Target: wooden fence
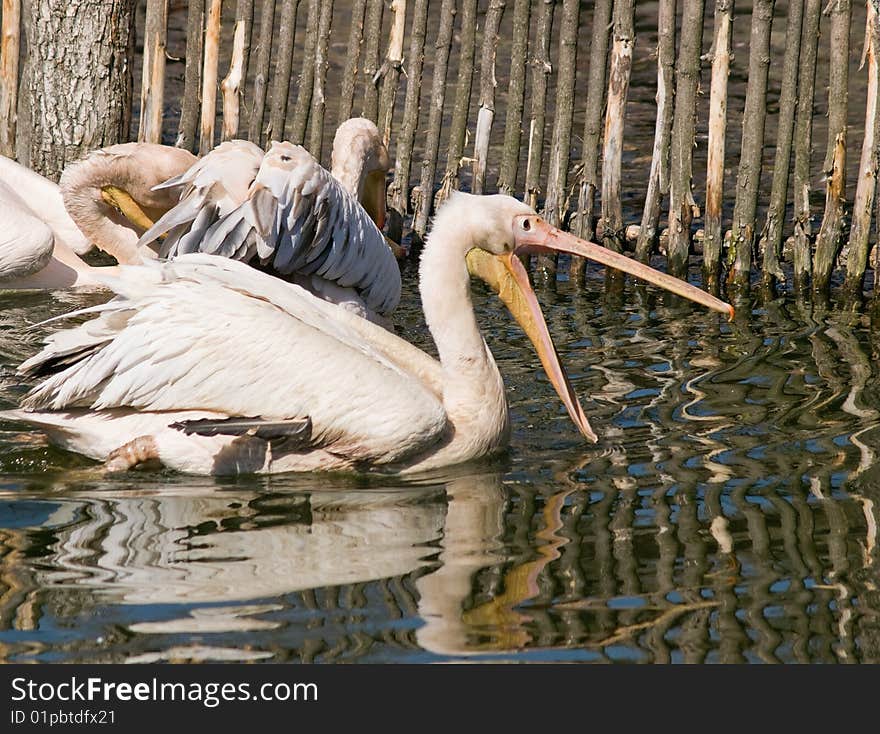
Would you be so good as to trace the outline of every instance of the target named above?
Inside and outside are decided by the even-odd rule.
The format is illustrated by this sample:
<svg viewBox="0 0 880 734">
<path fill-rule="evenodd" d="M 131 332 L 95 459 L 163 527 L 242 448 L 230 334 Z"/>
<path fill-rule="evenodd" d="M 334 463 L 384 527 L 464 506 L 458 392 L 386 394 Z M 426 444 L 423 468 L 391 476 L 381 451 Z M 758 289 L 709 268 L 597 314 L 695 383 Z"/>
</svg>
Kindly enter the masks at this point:
<svg viewBox="0 0 880 734">
<path fill-rule="evenodd" d="M 642 260 L 665 253 L 670 271 L 682 276 L 697 256 L 707 288 L 742 293 L 758 283 L 767 294 L 782 289 L 825 298 L 834 282 L 855 302 L 877 285 L 864 282 L 872 247 L 878 161 L 878 0 L 852 4 L 850 0 L 756 0 L 752 2 L 675 0 L 636 3 L 632 0 L 304 0 L 170 0 L 144 0 L 136 13 L 138 45 L 134 130 L 137 140 L 174 143 L 203 154 L 222 139 L 245 137 L 261 145 L 272 139 L 291 139 L 326 161 L 335 125 L 354 114 L 376 120 L 396 160 L 389 191 L 391 237 L 424 236 L 432 210 L 454 189 L 513 194 L 538 207 L 548 219 L 617 250 L 630 249 Z M 20 0 L 3 0 L 0 70 L 0 151 L 14 135 Z M 552 276 L 559 263 L 540 258 L 535 271 Z M 573 262 L 570 276 L 583 278 L 583 263 Z"/>
</svg>

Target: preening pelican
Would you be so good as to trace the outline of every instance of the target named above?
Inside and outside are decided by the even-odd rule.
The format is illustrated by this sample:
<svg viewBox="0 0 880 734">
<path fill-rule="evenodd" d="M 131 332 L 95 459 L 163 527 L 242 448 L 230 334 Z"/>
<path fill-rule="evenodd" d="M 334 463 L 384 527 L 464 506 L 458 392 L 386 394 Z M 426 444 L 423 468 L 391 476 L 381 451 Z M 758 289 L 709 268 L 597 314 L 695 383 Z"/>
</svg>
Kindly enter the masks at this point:
<svg viewBox="0 0 880 734">
<path fill-rule="evenodd" d="M 183 173 L 156 188 L 179 192 L 179 203 L 163 216 L 141 237 L 140 244 L 154 244 L 166 232 L 158 254 L 168 259 L 195 252 L 215 254 L 259 265 L 268 271 L 299 284 L 315 294 L 383 324 L 399 302 L 401 283 L 396 259 L 380 230 L 385 221 L 385 176 L 392 164 L 375 123 L 364 118 L 352 118 L 339 125 L 334 141 L 330 173 L 303 147 L 286 142 L 273 142 L 267 153 L 247 141 L 230 141 L 222 144 Z"/>
<path fill-rule="evenodd" d="M 457 464 L 503 450 L 509 439 L 508 407 L 501 375 L 480 332 L 471 303 L 468 272 L 483 278 L 497 291 L 529 335 L 551 381 L 580 432 L 592 442 L 597 439 L 560 364 L 519 254 L 536 251 L 570 252 L 624 270 L 730 316 L 733 308 L 689 284 L 549 226 L 525 204 L 506 196 L 476 196 L 456 192 L 439 210 L 420 262 L 420 291 L 426 321 L 439 353 L 439 361 L 378 326 L 290 284 L 233 260 L 200 254 L 140 268 L 143 277 L 116 280 L 116 299 L 78 313 L 98 313 L 97 318 L 50 336 L 43 350 L 20 366 L 21 373 L 47 378 L 25 397 L 24 409 L 2 414 L 40 427 L 60 446 L 106 462 L 109 469 L 124 469 L 151 458 L 185 472 L 212 473 L 347 470 L 411 473 Z"/>
<path fill-rule="evenodd" d="M 58 185 L 10 159 L 0 156 L 0 289 L 49 289 L 99 285 L 98 275 L 115 272 L 91 267 L 80 256 L 95 246 L 113 256 L 122 264 L 140 263 L 142 254 L 136 246 L 137 240 L 152 220 L 170 208 L 176 201 L 169 192 L 153 191 L 152 187 L 188 168 L 197 158 L 181 149 L 145 143 L 127 143 L 98 150 L 66 168 Z"/>
</svg>

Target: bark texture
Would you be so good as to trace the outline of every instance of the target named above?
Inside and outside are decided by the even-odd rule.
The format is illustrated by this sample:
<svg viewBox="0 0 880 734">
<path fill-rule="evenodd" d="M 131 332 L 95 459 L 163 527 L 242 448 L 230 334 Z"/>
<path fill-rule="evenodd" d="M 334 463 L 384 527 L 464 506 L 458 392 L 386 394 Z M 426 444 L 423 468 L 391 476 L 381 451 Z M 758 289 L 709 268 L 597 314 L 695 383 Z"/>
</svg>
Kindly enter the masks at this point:
<svg viewBox="0 0 880 734">
<path fill-rule="evenodd" d="M 0 29 L 0 155 L 14 158 L 16 132 L 20 50 L 21 38 L 21 0 L 2 0 L 2 15 Z"/>
<path fill-rule="evenodd" d="M 187 29 L 186 56 L 184 78 L 184 90 L 176 146 L 195 153 L 197 142 L 197 137 L 200 108 L 200 81 L 203 47 L 203 31 L 205 19 L 205 0 L 190 0 L 187 12 Z"/>
</svg>

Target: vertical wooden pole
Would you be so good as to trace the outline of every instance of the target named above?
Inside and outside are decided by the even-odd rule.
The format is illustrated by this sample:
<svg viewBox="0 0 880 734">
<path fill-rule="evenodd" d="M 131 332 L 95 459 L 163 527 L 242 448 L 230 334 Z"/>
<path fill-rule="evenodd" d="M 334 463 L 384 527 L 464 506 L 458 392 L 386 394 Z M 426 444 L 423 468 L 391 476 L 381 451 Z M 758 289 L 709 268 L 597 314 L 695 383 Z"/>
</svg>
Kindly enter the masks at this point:
<svg viewBox="0 0 880 734">
<path fill-rule="evenodd" d="M 812 129 L 817 49 L 822 0 L 807 0 L 804 12 L 801 41 L 801 51 L 798 78 L 798 101 L 795 126 L 795 160 L 793 172 L 793 190 L 795 219 L 793 257 L 793 289 L 801 294 L 808 288 L 812 262 L 810 251 L 812 230 L 810 219 L 810 167 L 812 148 Z"/>
<path fill-rule="evenodd" d="M 425 43 L 427 32 L 427 20 L 429 0 L 416 0 L 410 32 L 410 44 L 406 77 L 407 78 L 402 127 L 397 140 L 397 151 L 394 177 L 389 190 L 391 208 L 389 213 L 388 234 L 392 240 L 399 241 L 402 235 L 403 219 L 409 210 L 409 188 L 413 151 L 419 117 L 422 77 L 425 54 Z"/>
<path fill-rule="evenodd" d="M 221 14 L 221 0 L 210 0 L 206 24 L 204 52 L 204 64 L 202 80 L 202 103 L 199 146 L 199 154 L 204 155 L 212 149 L 214 144 L 215 120 L 217 96 L 218 69 Z"/>
<path fill-rule="evenodd" d="M 813 267 L 813 287 L 817 295 L 827 295 L 831 276 L 841 244 L 846 196 L 846 163 L 850 30 L 852 9 L 850 0 L 834 0 L 827 9 L 831 16 L 828 113 L 828 140 L 825 162 L 823 168 L 826 178 L 826 194 L 825 211 L 816 242 Z"/>
<path fill-rule="evenodd" d="M 669 236 L 668 250 L 669 272 L 679 277 L 686 275 L 691 242 L 691 227 L 696 206 L 692 193 L 692 158 L 695 141 L 695 121 L 697 94 L 700 78 L 700 60 L 702 45 L 704 9 L 704 0 L 684 0 L 683 4 L 681 41 L 676 67 L 676 83 L 675 106 L 671 139 Z"/>
<path fill-rule="evenodd" d="M 187 12 L 187 30 L 184 90 L 176 146 L 194 152 L 196 148 L 200 106 L 199 105 L 205 20 L 205 0 L 190 0 Z"/>
<path fill-rule="evenodd" d="M 435 208 L 440 206 L 452 191 L 459 188 L 459 173 L 467 129 L 475 52 L 476 18 L 476 0 L 461 0 L 461 14 L 459 60 L 456 93 L 449 133 L 446 168 L 435 202 Z"/>
<path fill-rule="evenodd" d="M 876 182 L 880 157 L 880 83 L 880 70 L 877 57 L 877 44 L 880 33 L 880 2 L 876 0 L 867 0 L 867 15 L 863 64 L 867 61 L 867 91 L 865 129 L 860 161 L 858 179 L 854 202 L 847 257 L 845 286 L 850 299 L 860 299 L 867 262 L 872 213 L 876 192 Z"/>
<path fill-rule="evenodd" d="M 418 237 L 424 237 L 433 198 L 433 186 L 439 149 L 443 109 L 444 105 L 447 69 L 453 30 L 455 7 L 455 0 L 443 0 L 441 5 L 438 34 L 435 43 L 435 53 L 427 135 L 420 179 L 419 189 L 414 202 L 413 227 Z"/>
<path fill-rule="evenodd" d="M 315 56 L 315 65 L 310 117 L 310 132 L 308 149 L 317 160 L 322 160 L 324 123 L 324 116 L 326 103 L 324 89 L 327 71 L 329 65 L 328 56 L 329 43 L 333 11 L 333 0 L 321 0 L 321 7 Z"/>
<path fill-rule="evenodd" d="M 238 0 L 233 38 L 233 47 L 228 74 L 221 83 L 223 102 L 223 115 L 222 140 L 228 140 L 237 136 L 240 126 L 240 105 L 244 85 L 247 77 L 252 31 L 254 0 Z"/>
<path fill-rule="evenodd" d="M 2 0 L 2 25 L 0 25 L 0 155 L 15 157 L 19 72 L 19 62 L 21 30 L 21 0 Z"/>
<path fill-rule="evenodd" d="M 393 117 L 395 103 L 403 61 L 403 49 L 406 30 L 406 0 L 392 0 L 390 8 L 393 14 L 390 36 L 385 60 L 380 70 L 381 78 L 381 84 L 378 114 L 379 120 L 377 125 L 387 148 L 390 144 Z"/>
<path fill-rule="evenodd" d="M 675 26 L 676 0 L 660 0 L 658 11 L 658 22 L 657 116 L 651 166 L 640 230 L 636 245 L 636 257 L 643 262 L 649 261 L 652 250 L 659 238 L 660 207 L 663 195 L 668 192 L 669 178 L 670 137 L 672 124 L 675 51 Z"/>
<path fill-rule="evenodd" d="M 749 73 L 742 127 L 742 140 L 729 251 L 728 256 L 732 266 L 728 279 L 733 286 L 745 292 L 749 289 L 758 194 L 762 168 L 767 83 L 770 60 L 770 38 L 775 0 L 754 0 L 753 4 L 749 50 Z"/>
<path fill-rule="evenodd" d="M 286 139 L 285 129 L 289 103 L 293 58 L 296 34 L 296 22 L 299 0 L 283 0 L 281 7 L 275 66 L 272 84 L 272 101 L 267 138 L 279 140 Z M 301 71 L 293 122 L 294 132 L 291 137 L 292 142 L 299 144 L 304 142 L 306 126 L 311 99 L 312 79 L 314 68 L 318 18 L 318 0 L 309 0 L 306 40 L 304 46 L 303 66 Z"/>
<path fill-rule="evenodd" d="M 380 67 L 380 46 L 384 5 L 383 0 L 367 0 L 365 27 L 365 39 L 363 70 L 364 74 L 364 95 L 362 111 L 362 116 L 378 123 L 378 91 L 376 75 Z"/>
<path fill-rule="evenodd" d="M 533 208 L 537 208 L 540 191 L 541 162 L 543 158 L 543 149 L 545 118 L 546 113 L 545 109 L 548 77 L 552 70 L 550 62 L 550 49 L 553 15 L 555 0 L 539 0 L 539 5 L 536 35 L 536 46 L 530 62 L 532 66 L 532 99 L 528 140 L 525 201 Z"/>
<path fill-rule="evenodd" d="M 263 0 L 261 5 L 260 20 L 259 41 L 253 87 L 253 107 L 249 121 L 248 130 L 248 139 L 258 145 L 263 145 L 263 125 L 272 47 L 275 5 L 275 0 Z"/>
<path fill-rule="evenodd" d="M 722 208 L 727 112 L 727 94 L 731 46 L 731 30 L 734 8 L 734 0 L 716 0 L 715 9 L 710 100 L 706 197 L 704 217 L 703 276 L 706 289 L 714 293 L 719 291 L 720 261 L 723 240 L 722 225 Z"/>
<path fill-rule="evenodd" d="M 167 33 L 168 0 L 147 0 L 146 7 L 142 78 L 142 86 L 140 100 L 140 113 L 137 142 L 161 143 L 162 133 L 162 116 L 164 104 L 164 84 L 166 55 Z"/>
<path fill-rule="evenodd" d="M 499 29 L 505 7 L 505 0 L 490 0 L 485 19 L 481 57 L 481 71 L 479 101 L 479 107 L 474 144 L 472 193 L 482 194 L 485 182 L 490 136 L 495 114 L 495 89 L 497 85 L 495 74 L 496 52 Z M 520 123 L 518 119 L 515 126 L 519 129 Z"/>
<path fill-rule="evenodd" d="M 507 109 L 504 138 L 498 184 L 500 192 L 511 196 L 515 194 L 522 133 L 522 118 L 524 103 L 526 61 L 527 57 L 530 11 L 530 0 L 514 0 L 511 56 L 507 97 Z"/>
<path fill-rule="evenodd" d="M 765 288 L 772 289 L 776 280 L 783 280 L 783 274 L 780 266 L 784 218 L 788 192 L 795 111 L 797 103 L 797 79 L 804 6 L 804 0 L 790 0 L 789 4 L 781 89 L 777 130 L 776 149 L 769 207 L 758 250 L 763 253 L 762 283 Z"/>
<path fill-rule="evenodd" d="M 340 96 L 337 117 L 337 127 L 343 122 L 351 117 L 353 107 L 355 91 L 364 27 L 364 17 L 366 5 L 366 0 L 354 0 L 351 11 L 351 22 L 349 30 L 346 59 L 340 89 Z"/>
</svg>

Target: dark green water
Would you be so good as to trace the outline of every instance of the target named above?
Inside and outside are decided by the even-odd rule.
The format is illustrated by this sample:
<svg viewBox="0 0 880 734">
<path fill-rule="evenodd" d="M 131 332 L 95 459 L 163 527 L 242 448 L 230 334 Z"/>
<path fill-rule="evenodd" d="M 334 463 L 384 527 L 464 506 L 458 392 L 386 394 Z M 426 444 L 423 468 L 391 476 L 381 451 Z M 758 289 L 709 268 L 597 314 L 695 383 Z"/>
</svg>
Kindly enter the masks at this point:
<svg viewBox="0 0 880 734">
<path fill-rule="evenodd" d="M 5 661 L 263 660 L 267 661 L 430 662 L 471 657 L 517 661 L 650 662 L 880 662 L 880 600 L 876 545 L 880 475 L 880 383 L 875 365 L 878 339 L 867 316 L 808 312 L 784 300 L 741 311 L 734 323 L 629 282 L 619 300 L 605 296 L 601 272 L 594 271 L 587 291 L 575 292 L 564 283 L 538 292 L 559 350 L 601 441 L 595 447 L 583 444 L 541 372 L 531 347 L 494 298 L 478 289 L 475 305 L 508 386 L 515 431 L 508 456 L 417 485 L 321 477 L 210 479 L 140 471 L 124 478 L 97 479 L 86 460 L 48 448 L 40 436 L 0 423 L 0 654 Z M 12 406 L 24 389 L 11 368 L 35 349 L 42 331 L 22 327 L 100 296 L 0 295 L 1 406 Z M 427 344 L 410 271 L 399 322 L 418 344 Z"/>
</svg>

